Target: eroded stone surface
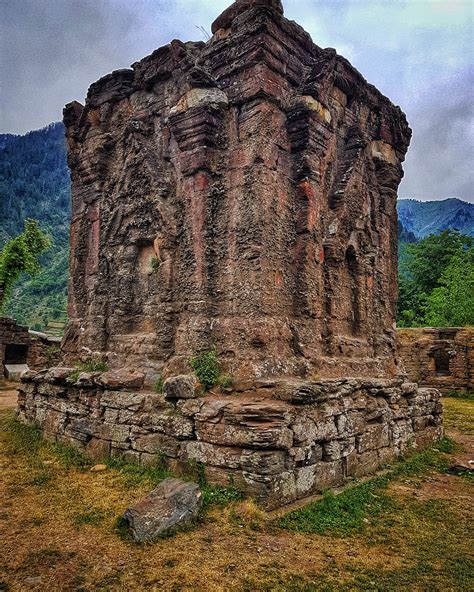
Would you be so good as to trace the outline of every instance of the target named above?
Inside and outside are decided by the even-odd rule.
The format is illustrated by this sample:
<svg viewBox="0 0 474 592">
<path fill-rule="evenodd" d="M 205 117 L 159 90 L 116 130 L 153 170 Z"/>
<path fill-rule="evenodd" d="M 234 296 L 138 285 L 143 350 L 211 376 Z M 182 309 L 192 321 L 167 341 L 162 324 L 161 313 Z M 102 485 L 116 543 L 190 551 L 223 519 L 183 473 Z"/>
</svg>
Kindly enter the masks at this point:
<svg viewBox="0 0 474 592">
<path fill-rule="evenodd" d="M 164 378 L 189 372 L 189 357 L 215 344 L 226 371 L 237 379 L 288 375 L 301 377 L 396 376 L 397 370 L 394 329 L 396 290 L 396 194 L 411 133 L 403 113 L 371 85 L 335 50 L 318 48 L 302 28 L 284 18 L 281 0 L 238 0 L 213 23 L 213 37 L 206 43 L 172 42 L 127 69 L 111 73 L 91 86 L 84 106 L 72 102 L 64 112 L 72 177 L 71 275 L 69 289 L 69 324 L 64 341 L 65 353 L 73 359 L 83 348 L 108 356 L 111 367 L 133 366 L 146 373 L 150 386 L 160 373 Z"/>
<path fill-rule="evenodd" d="M 169 478 L 164 481 L 144 499 L 132 507 L 127 509 L 124 515 L 124 519 L 127 523 L 131 534 L 134 540 L 139 543 L 150 542 L 175 527 L 190 521 L 197 516 L 202 504 L 202 495 L 197 484 L 182 481 L 178 479 Z"/>
</svg>

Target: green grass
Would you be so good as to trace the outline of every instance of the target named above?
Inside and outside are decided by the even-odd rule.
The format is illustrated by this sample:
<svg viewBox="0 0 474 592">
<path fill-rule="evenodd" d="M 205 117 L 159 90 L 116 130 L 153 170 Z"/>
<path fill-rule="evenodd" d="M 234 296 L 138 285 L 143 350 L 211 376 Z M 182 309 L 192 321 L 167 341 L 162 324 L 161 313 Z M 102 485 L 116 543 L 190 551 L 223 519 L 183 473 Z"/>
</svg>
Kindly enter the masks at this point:
<svg viewBox="0 0 474 592">
<path fill-rule="evenodd" d="M 325 493 L 321 499 L 304 507 L 291 512 L 276 520 L 276 526 L 296 532 L 326 535 L 338 537 L 345 536 L 364 530 L 370 521 L 393 509 L 394 505 L 393 498 L 385 492 L 390 482 L 400 478 L 415 476 L 419 477 L 431 470 L 445 473 L 451 465 L 445 452 L 454 450 L 455 443 L 445 437 L 436 446 L 411 455 L 395 463 L 386 474 L 349 488 L 337 495 L 329 491 Z"/>
<path fill-rule="evenodd" d="M 388 484 L 388 478 L 380 477 L 348 489 L 337 495 L 329 491 L 324 494 L 322 499 L 285 515 L 277 521 L 278 526 L 292 531 L 316 534 L 330 534 L 337 537 L 345 536 L 364 529 L 366 525 L 365 521 L 368 515 L 373 518 L 388 510 L 392 505 L 392 500 L 384 491 Z"/>
<path fill-rule="evenodd" d="M 68 376 L 69 380 L 74 382 L 77 381 L 81 373 L 91 373 L 108 372 L 108 365 L 105 360 L 101 359 L 90 358 L 86 360 L 79 362 L 75 365 L 75 370 Z"/>
<path fill-rule="evenodd" d="M 100 526 L 103 522 L 111 513 L 99 508 L 90 508 L 84 511 L 76 513 L 73 518 L 73 521 L 76 526 L 87 525 L 96 526 L 94 527 Z"/>
<path fill-rule="evenodd" d="M 165 479 L 172 476 L 171 472 L 164 468 L 160 462 L 154 465 L 147 466 L 128 462 L 122 459 L 113 457 L 108 457 L 104 462 L 108 468 L 116 471 L 127 477 L 127 486 L 132 487 L 146 485 L 152 488 L 157 486 Z"/>
<path fill-rule="evenodd" d="M 466 400 L 467 401 L 474 401 L 474 391 L 458 390 L 451 390 L 444 394 L 443 397 L 462 399 Z"/>
</svg>

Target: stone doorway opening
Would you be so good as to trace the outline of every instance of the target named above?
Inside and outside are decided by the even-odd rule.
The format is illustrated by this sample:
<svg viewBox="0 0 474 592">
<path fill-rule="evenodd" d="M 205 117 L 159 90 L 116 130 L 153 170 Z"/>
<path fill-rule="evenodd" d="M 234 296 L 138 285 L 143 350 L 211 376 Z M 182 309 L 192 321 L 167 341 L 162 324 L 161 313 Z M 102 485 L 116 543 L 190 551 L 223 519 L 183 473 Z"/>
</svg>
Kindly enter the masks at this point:
<svg viewBox="0 0 474 592">
<path fill-rule="evenodd" d="M 448 376 L 451 374 L 450 367 L 450 356 L 448 352 L 444 349 L 439 349 L 434 352 L 435 371 L 437 375 L 441 375 Z"/>
<path fill-rule="evenodd" d="M 3 364 L 3 375 L 8 379 L 14 381 L 18 381 L 25 370 L 28 370 L 27 361 L 29 348 L 28 345 L 22 344 L 9 343 L 5 345 Z"/>
<path fill-rule="evenodd" d="M 7 344 L 5 348 L 4 360 L 3 363 L 6 364 L 18 365 L 27 363 L 28 351 L 28 346 L 23 344 Z"/>
</svg>

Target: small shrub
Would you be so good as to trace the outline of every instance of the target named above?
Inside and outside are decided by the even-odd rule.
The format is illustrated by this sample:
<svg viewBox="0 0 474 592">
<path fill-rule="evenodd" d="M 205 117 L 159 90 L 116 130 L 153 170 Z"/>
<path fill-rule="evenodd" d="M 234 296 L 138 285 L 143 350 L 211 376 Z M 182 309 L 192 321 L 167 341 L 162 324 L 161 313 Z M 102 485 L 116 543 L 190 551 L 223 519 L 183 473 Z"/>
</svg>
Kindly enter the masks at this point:
<svg viewBox="0 0 474 592">
<path fill-rule="evenodd" d="M 152 257 L 150 260 L 150 266 L 152 271 L 155 272 L 159 270 L 161 265 L 160 261 L 155 257 Z"/>
<path fill-rule="evenodd" d="M 164 381 L 162 377 L 163 376 L 159 376 L 155 383 L 154 388 L 155 392 L 159 394 L 162 394 L 163 392 Z"/>
<path fill-rule="evenodd" d="M 218 383 L 220 374 L 220 368 L 217 353 L 215 348 L 207 352 L 202 353 L 190 360 L 191 367 L 193 368 L 195 374 L 207 391 Z"/>
<path fill-rule="evenodd" d="M 69 375 L 69 381 L 76 382 L 82 372 L 89 373 L 104 372 L 108 371 L 108 365 L 105 359 L 99 358 L 91 358 L 78 362 L 75 367 L 77 369 Z"/>
<path fill-rule="evenodd" d="M 76 368 L 82 372 L 92 373 L 97 372 L 106 372 L 108 369 L 108 365 L 105 359 L 99 358 L 89 358 L 89 359 L 82 361 L 76 365 Z"/>
<path fill-rule="evenodd" d="M 223 375 L 219 377 L 218 383 L 221 389 L 225 389 L 233 386 L 235 382 L 234 378 L 231 376 L 227 375 Z"/>
</svg>

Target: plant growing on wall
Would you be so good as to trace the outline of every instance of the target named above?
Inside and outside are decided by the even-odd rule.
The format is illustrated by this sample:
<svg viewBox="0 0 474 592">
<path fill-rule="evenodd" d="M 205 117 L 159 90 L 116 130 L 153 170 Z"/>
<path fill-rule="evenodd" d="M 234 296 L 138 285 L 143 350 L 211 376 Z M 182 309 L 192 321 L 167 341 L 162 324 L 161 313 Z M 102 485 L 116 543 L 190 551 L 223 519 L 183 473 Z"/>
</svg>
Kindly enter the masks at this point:
<svg viewBox="0 0 474 592">
<path fill-rule="evenodd" d="M 220 367 L 216 350 L 214 348 L 211 350 L 200 354 L 194 357 L 190 361 L 191 366 L 193 369 L 195 374 L 207 391 L 218 383 L 220 375 Z"/>
<path fill-rule="evenodd" d="M 40 229 L 37 220 L 26 219 L 24 226 L 24 231 L 13 239 L 8 242 L 0 253 L 0 310 L 1 312 L 11 294 L 13 286 L 23 273 L 34 275 L 40 270 L 39 258 L 43 252 L 50 248 L 52 242 L 47 235 Z"/>
</svg>

